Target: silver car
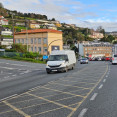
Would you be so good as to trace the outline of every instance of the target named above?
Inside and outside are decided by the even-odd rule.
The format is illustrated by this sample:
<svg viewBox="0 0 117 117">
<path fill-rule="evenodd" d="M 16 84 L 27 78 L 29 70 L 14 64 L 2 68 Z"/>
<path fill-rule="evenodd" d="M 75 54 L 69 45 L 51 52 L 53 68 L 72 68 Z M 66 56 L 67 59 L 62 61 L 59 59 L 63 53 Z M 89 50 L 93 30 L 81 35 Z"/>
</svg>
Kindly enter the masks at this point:
<svg viewBox="0 0 117 117">
<path fill-rule="evenodd" d="M 80 60 L 80 64 L 88 64 L 88 59 L 87 58 L 83 58 Z"/>
</svg>

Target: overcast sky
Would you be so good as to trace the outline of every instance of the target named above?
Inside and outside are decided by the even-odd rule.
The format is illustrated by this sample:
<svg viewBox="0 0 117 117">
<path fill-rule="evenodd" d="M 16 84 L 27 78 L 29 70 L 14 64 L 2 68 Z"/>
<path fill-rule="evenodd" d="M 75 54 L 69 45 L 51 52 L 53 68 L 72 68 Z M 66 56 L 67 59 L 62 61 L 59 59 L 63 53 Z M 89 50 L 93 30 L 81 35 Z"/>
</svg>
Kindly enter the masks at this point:
<svg viewBox="0 0 117 117">
<path fill-rule="evenodd" d="M 96 29 L 98 26 L 102 26 L 106 31 L 117 31 L 117 0 L 111 0 L 113 1 L 107 0 L 0 0 L 0 1 L 4 6 L 6 8 L 12 10 L 16 10 L 25 13 L 25 12 L 28 13 L 28 12 L 32 13 L 36 13 L 40 14 L 47 15 L 49 19 L 53 18 L 53 17 L 61 22 L 69 23 L 71 24 L 75 24 L 79 27 L 85 27 L 92 28 Z"/>
</svg>

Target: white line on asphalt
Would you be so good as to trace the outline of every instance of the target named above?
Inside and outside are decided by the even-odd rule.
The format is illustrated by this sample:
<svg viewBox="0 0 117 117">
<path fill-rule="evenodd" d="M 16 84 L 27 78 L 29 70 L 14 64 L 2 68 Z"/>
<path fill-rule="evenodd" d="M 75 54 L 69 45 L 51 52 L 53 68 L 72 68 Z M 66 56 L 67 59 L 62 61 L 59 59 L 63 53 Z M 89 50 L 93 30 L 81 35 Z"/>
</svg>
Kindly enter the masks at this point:
<svg viewBox="0 0 117 117">
<path fill-rule="evenodd" d="M 106 82 L 106 79 L 104 79 L 103 82 Z"/>
<path fill-rule="evenodd" d="M 103 84 L 101 84 L 98 89 L 101 89 L 103 86 Z"/>
<path fill-rule="evenodd" d="M 95 99 L 98 94 L 99 93 L 94 93 L 94 94 L 91 98 L 90 100 L 92 101 L 95 100 Z"/>
<path fill-rule="evenodd" d="M 26 73 L 20 73 L 21 75 Z"/>
<path fill-rule="evenodd" d="M 79 117 L 83 117 L 87 111 L 89 109 L 86 108 L 82 110 L 78 116 Z"/>
<path fill-rule="evenodd" d="M 9 96 L 5 98 L 1 99 L 0 100 L 1 101 L 5 100 L 18 95 L 19 94 L 15 94 L 10 96 Z"/>
<path fill-rule="evenodd" d="M 15 68 L 5 67 L 0 67 L 1 68 L 13 70 Z"/>
<path fill-rule="evenodd" d="M 36 86 L 38 87 L 35 87 L 31 89 L 29 89 L 30 91 L 40 88 L 40 86 Z"/>
<path fill-rule="evenodd" d="M 8 76 L 4 77 L 5 79 L 10 77 Z"/>
<path fill-rule="evenodd" d="M 7 74 L 11 74 L 13 73 L 9 73 Z"/>
<path fill-rule="evenodd" d="M 11 76 L 17 76 L 15 75 L 17 74 L 13 75 Z"/>
</svg>

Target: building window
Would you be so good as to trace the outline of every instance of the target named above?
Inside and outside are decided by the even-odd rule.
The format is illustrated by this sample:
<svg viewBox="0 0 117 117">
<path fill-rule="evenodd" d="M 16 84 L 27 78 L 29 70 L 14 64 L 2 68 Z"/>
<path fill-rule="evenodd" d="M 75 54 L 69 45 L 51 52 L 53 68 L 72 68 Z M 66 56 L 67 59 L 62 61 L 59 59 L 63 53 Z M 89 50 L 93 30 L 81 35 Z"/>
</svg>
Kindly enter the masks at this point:
<svg viewBox="0 0 117 117">
<path fill-rule="evenodd" d="M 37 43 L 37 39 L 35 37 L 34 41 L 35 45 Z"/>
<path fill-rule="evenodd" d="M 38 38 L 38 44 L 41 44 L 41 38 Z"/>
<path fill-rule="evenodd" d="M 47 38 L 44 38 L 44 44 L 47 44 Z"/>
<path fill-rule="evenodd" d="M 35 52 L 37 52 L 37 47 L 35 47 Z"/>
<path fill-rule="evenodd" d="M 38 47 L 38 50 L 40 54 L 41 52 L 41 47 Z"/>
<path fill-rule="evenodd" d="M 20 39 L 18 39 L 18 43 L 20 43 Z"/>
<path fill-rule="evenodd" d="M 31 47 L 31 51 L 33 52 L 33 47 Z"/>
<path fill-rule="evenodd" d="M 15 38 L 15 42 L 16 44 L 16 40 Z"/>
<path fill-rule="evenodd" d="M 47 52 L 47 48 L 45 46 L 44 48 L 44 52 Z"/>
<path fill-rule="evenodd" d="M 33 37 L 31 40 L 31 44 L 33 44 Z"/>
<path fill-rule="evenodd" d="M 24 39 L 22 39 L 22 44 L 24 44 Z"/>
</svg>

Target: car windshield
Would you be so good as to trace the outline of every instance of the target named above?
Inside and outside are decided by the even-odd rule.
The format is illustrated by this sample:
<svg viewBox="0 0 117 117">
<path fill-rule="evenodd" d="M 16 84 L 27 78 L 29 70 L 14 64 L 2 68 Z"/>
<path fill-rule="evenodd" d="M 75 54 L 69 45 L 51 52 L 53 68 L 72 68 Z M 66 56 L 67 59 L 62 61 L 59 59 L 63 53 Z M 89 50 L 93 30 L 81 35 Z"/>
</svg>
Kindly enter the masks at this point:
<svg viewBox="0 0 117 117">
<path fill-rule="evenodd" d="M 67 55 L 50 55 L 49 57 L 49 61 L 63 61 L 69 58 L 68 57 Z"/>
</svg>

